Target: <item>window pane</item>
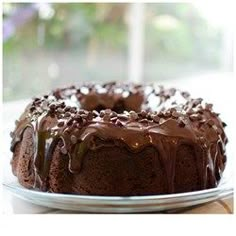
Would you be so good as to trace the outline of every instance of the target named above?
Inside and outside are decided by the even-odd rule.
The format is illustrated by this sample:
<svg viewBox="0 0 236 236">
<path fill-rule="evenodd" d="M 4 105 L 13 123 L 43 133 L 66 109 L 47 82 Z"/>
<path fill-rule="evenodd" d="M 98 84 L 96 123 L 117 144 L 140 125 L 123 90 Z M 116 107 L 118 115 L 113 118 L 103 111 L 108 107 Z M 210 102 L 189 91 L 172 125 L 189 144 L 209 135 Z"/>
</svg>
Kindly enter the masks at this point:
<svg viewBox="0 0 236 236">
<path fill-rule="evenodd" d="M 225 47 L 225 39 L 230 43 L 231 38 L 226 38 L 227 30 L 224 24 L 220 25 L 214 24 L 208 18 L 204 16 L 202 9 L 190 3 L 157 3 L 153 4 L 146 4 L 145 29 L 145 57 L 144 76 L 145 80 L 158 81 L 158 80 L 175 78 L 197 74 L 214 70 L 221 70 L 226 64 L 226 70 L 232 71 L 232 59 L 229 55 L 225 55 L 226 52 Z M 223 11 L 213 3 L 210 10 L 204 6 L 207 14 L 211 13 L 215 13 L 215 19 L 220 18 L 222 22 L 228 13 Z M 225 57 L 226 61 L 222 61 Z"/>
<path fill-rule="evenodd" d="M 3 51 L 4 55 L 3 66 L 4 90 L 4 100 L 11 100 L 30 97 L 46 92 L 53 88 L 83 81 L 99 81 L 122 80 L 127 78 L 127 27 L 125 19 L 128 4 L 79 3 L 63 4 L 19 4 L 7 3 L 3 5 L 4 29 L 4 38 Z M 17 25 L 15 32 L 12 29 L 12 22 Z"/>
</svg>

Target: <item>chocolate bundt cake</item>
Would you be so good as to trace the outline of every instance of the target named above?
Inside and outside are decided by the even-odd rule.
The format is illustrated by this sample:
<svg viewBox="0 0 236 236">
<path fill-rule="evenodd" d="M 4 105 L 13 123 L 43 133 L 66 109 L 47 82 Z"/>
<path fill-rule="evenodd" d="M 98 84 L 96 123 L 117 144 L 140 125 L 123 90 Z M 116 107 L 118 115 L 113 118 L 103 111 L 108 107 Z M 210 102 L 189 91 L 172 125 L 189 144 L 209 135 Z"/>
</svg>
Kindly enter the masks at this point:
<svg viewBox="0 0 236 236">
<path fill-rule="evenodd" d="M 53 91 L 49 94 L 39 98 L 34 98 L 16 123 L 16 128 L 11 134 L 12 140 L 11 149 L 13 156 L 11 163 L 13 172 L 24 187 L 48 192 L 114 196 L 126 196 L 163 194 L 185 192 L 212 188 L 217 186 L 221 178 L 226 162 L 225 146 L 227 142 L 227 138 L 224 132 L 225 123 L 220 120 L 219 115 L 212 110 L 212 104 L 204 103 L 201 98 L 192 99 L 189 94 L 173 88 L 164 90 L 163 86 L 108 83 L 103 85 L 91 84 L 84 84 L 77 87 L 73 86 Z"/>
</svg>

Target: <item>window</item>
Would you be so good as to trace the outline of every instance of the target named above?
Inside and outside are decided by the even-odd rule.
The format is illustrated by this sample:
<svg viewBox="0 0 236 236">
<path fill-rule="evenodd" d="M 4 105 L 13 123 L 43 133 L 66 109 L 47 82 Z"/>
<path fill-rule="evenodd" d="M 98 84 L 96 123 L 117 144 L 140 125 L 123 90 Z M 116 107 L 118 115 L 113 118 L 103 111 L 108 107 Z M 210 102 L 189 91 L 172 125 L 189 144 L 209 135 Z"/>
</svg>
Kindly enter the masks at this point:
<svg viewBox="0 0 236 236">
<path fill-rule="evenodd" d="M 217 71 L 223 70 L 232 72 L 232 34 L 229 27 L 230 11 L 225 12 L 222 7 L 214 3 L 214 7 L 210 5 L 206 8 L 206 4 L 176 3 L 157 3 L 153 4 L 135 3 L 130 4 L 116 3 L 55 3 L 51 4 L 27 3 L 4 3 L 3 8 L 3 89 L 4 101 L 28 98 L 49 91 L 53 88 L 86 81 L 97 81 L 102 82 L 114 80 L 152 81 L 159 82 L 212 70 Z M 213 22 L 209 19 L 225 19 L 220 22 Z M 223 17 L 218 17 L 221 13 Z"/>
</svg>

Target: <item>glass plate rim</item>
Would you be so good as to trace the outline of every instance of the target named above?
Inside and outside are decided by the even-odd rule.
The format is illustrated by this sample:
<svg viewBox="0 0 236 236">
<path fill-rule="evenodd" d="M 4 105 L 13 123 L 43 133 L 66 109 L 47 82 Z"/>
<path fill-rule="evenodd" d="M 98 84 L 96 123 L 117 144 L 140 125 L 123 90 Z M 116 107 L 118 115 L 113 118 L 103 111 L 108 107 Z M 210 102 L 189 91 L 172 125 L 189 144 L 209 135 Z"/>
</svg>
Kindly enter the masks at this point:
<svg viewBox="0 0 236 236">
<path fill-rule="evenodd" d="M 27 189 L 19 184 L 18 181 L 12 181 L 9 183 L 3 183 L 3 186 L 15 196 L 29 202 L 40 206 L 69 211 L 73 212 L 88 213 L 111 213 L 109 214 L 131 213 L 170 212 L 168 213 L 179 212 L 183 209 L 212 202 L 230 195 L 233 194 L 233 187 L 228 186 L 227 184 L 221 185 L 215 188 L 186 193 L 144 196 L 118 196 L 95 196 L 71 194 L 51 193 Z"/>
<path fill-rule="evenodd" d="M 44 192 L 36 190 L 30 189 L 28 189 L 22 186 L 16 181 L 12 181 L 10 182 L 3 182 L 3 186 L 9 190 L 11 191 L 18 192 L 22 192 L 32 194 L 39 197 L 56 198 L 69 198 L 72 200 L 85 200 L 92 201 L 121 202 L 126 200 L 129 201 L 146 201 L 165 200 L 169 200 L 182 198 L 189 197 L 195 197 L 205 195 L 221 194 L 225 195 L 229 195 L 233 193 L 235 189 L 231 186 L 224 186 L 224 184 L 220 184 L 220 185 L 214 188 L 207 189 L 189 192 L 178 193 L 170 194 L 150 195 L 142 196 L 112 196 L 90 195 L 70 194 L 56 193 Z"/>
</svg>

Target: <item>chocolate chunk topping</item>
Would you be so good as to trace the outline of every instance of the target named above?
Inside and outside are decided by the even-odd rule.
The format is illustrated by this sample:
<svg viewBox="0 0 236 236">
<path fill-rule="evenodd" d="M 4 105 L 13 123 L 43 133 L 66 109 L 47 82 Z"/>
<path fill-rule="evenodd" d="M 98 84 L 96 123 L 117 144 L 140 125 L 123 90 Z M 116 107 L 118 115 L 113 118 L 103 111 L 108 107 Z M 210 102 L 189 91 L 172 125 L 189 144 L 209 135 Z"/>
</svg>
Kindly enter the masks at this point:
<svg viewBox="0 0 236 236">
<path fill-rule="evenodd" d="M 198 105 L 200 105 L 203 99 L 201 98 L 196 98 L 198 99 L 193 99 L 192 102 L 192 106 L 195 107 Z"/>
<path fill-rule="evenodd" d="M 72 115 L 68 112 L 65 112 L 64 116 L 66 117 L 70 117 Z"/>
<path fill-rule="evenodd" d="M 159 123 L 160 119 L 160 117 L 156 114 L 157 115 L 153 115 L 152 118 L 154 122 Z"/>
<path fill-rule="evenodd" d="M 189 117 L 191 121 L 194 121 L 201 120 L 202 116 L 199 114 L 191 114 Z"/>
<path fill-rule="evenodd" d="M 130 114 L 130 118 L 131 120 L 135 120 L 138 119 L 138 114 L 136 112 L 132 111 L 130 111 L 129 114 Z"/>
<path fill-rule="evenodd" d="M 206 103 L 205 105 L 205 109 L 211 111 L 213 106 L 213 104 Z"/>
<path fill-rule="evenodd" d="M 63 148 L 62 146 L 60 150 L 61 152 L 61 153 L 65 154 L 63 155 L 67 154 L 67 151 L 65 146 L 63 146 Z"/>
<path fill-rule="evenodd" d="M 186 123 L 183 117 L 179 117 L 178 119 L 178 123 L 180 127 L 185 127 Z"/>
<path fill-rule="evenodd" d="M 71 139 L 70 137 L 72 143 L 75 144 L 77 143 L 77 137 L 75 135 L 71 135 Z"/>
<path fill-rule="evenodd" d="M 104 117 L 105 113 L 105 111 L 103 110 L 101 111 L 100 112 L 100 117 Z"/>
<path fill-rule="evenodd" d="M 216 123 L 211 119 L 210 118 L 207 122 L 207 124 L 211 127 Z"/>
<path fill-rule="evenodd" d="M 222 122 L 223 127 L 225 128 L 227 125 L 225 122 Z"/>
<path fill-rule="evenodd" d="M 122 127 L 123 125 L 121 121 L 117 119 L 115 123 L 116 125 Z"/>
<path fill-rule="evenodd" d="M 53 111 L 54 110 L 56 109 L 56 105 L 55 104 L 51 104 L 50 106 L 49 104 L 49 109 Z"/>
<path fill-rule="evenodd" d="M 113 111 L 112 111 L 109 116 L 111 117 L 109 118 L 112 118 L 117 117 L 117 113 Z"/>
<path fill-rule="evenodd" d="M 190 96 L 190 94 L 188 92 L 184 91 L 180 93 L 182 94 L 181 95 L 185 98 L 189 98 Z"/>
<path fill-rule="evenodd" d="M 59 121 L 57 125 L 59 126 L 57 127 L 63 127 L 64 125 L 64 121 Z"/>
</svg>

